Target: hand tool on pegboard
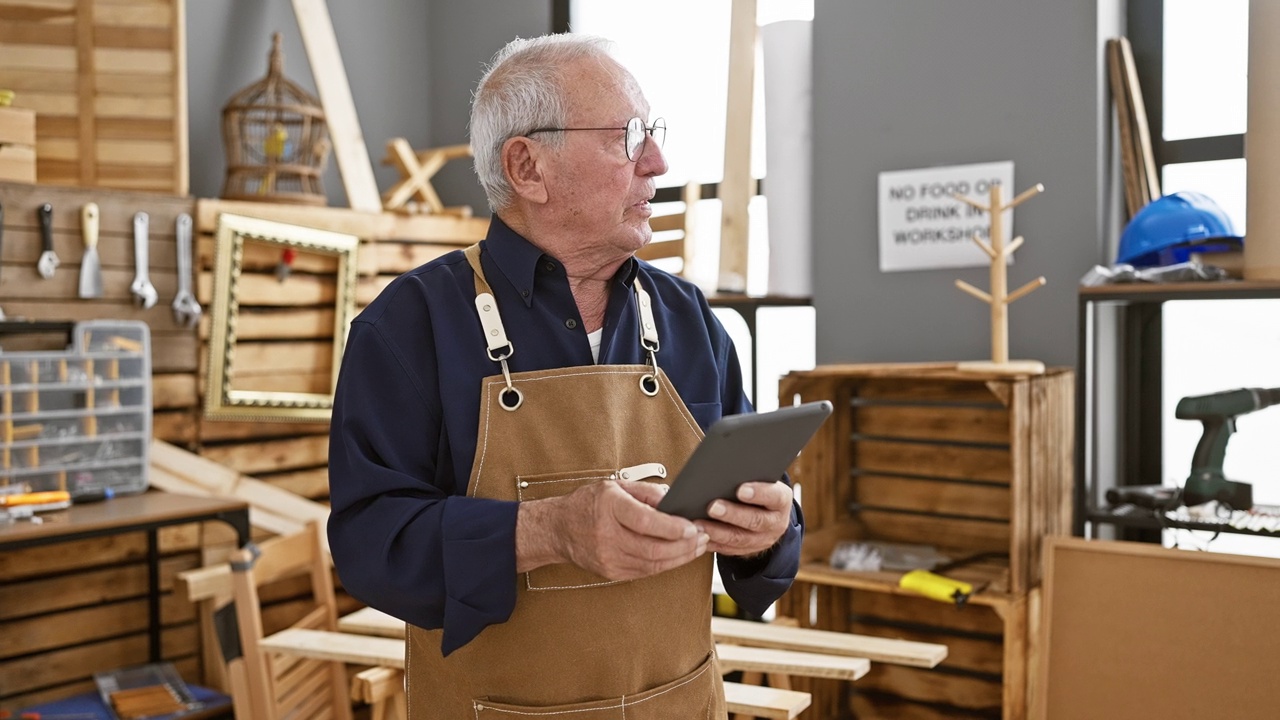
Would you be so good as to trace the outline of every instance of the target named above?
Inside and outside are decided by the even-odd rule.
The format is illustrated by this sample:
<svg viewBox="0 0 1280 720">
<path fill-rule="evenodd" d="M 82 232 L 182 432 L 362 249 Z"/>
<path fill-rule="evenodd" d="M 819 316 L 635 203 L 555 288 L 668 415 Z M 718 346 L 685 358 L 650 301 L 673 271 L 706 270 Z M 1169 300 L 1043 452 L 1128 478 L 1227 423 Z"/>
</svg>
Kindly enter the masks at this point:
<svg viewBox="0 0 1280 720">
<path fill-rule="evenodd" d="M 192 292 L 193 271 L 192 252 L 192 217 L 184 213 L 177 216 L 176 227 L 178 289 L 172 304 L 175 322 L 184 327 L 194 327 L 198 324 L 202 311 L 201 307 Z"/>
<path fill-rule="evenodd" d="M 41 228 L 43 250 L 37 262 L 37 270 L 40 276 L 45 279 L 52 278 L 59 263 L 59 259 L 56 254 L 53 247 L 52 222 L 52 207 L 50 203 L 44 203 L 37 211 Z"/>
<path fill-rule="evenodd" d="M 85 248 L 80 270 L 78 294 L 80 298 L 89 299 L 102 297 L 103 287 L 99 255 L 97 248 L 99 229 L 99 208 L 95 202 L 83 205 L 81 215 L 81 227 Z"/>
<path fill-rule="evenodd" d="M 148 245 L 149 215 L 144 212 L 137 212 L 134 217 L 135 277 L 130 287 L 131 292 L 134 296 L 137 304 L 146 310 L 156 305 L 158 297 L 157 292 L 149 279 L 149 264 Z"/>
</svg>

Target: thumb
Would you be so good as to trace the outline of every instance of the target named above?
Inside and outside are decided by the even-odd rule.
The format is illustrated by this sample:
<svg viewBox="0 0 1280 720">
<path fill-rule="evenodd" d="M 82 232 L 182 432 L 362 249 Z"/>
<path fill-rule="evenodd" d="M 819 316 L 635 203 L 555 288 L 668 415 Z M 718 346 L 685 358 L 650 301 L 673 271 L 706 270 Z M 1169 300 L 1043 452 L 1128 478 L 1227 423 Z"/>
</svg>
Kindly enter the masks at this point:
<svg viewBox="0 0 1280 720">
<path fill-rule="evenodd" d="M 619 487 L 637 500 L 655 508 L 668 491 L 667 485 L 642 481 L 618 482 Z"/>
</svg>

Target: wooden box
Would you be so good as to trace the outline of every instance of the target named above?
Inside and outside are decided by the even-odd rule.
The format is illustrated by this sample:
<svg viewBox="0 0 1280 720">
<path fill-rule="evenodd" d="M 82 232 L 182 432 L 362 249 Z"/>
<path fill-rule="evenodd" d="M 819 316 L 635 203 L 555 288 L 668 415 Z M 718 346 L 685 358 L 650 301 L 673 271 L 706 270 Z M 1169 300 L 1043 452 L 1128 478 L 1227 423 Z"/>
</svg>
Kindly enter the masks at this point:
<svg viewBox="0 0 1280 720">
<path fill-rule="evenodd" d="M 31 109 L 37 113 L 35 151 L 38 180 L 43 184 L 131 189 L 185 196 L 188 192 L 188 159 L 184 0 L 43 0 L 37 4 L 26 0 L 0 0 L 0 86 L 16 91 L 13 107 Z"/>
<path fill-rule="evenodd" d="M 786 376 L 779 386 L 780 404 L 828 399 L 837 409 L 792 467 L 807 525 L 799 582 L 780 606 L 782 613 L 797 617 L 802 625 L 939 642 L 957 649 L 977 637 L 985 642 L 980 661 L 963 660 L 975 647 L 953 655 L 940 672 L 884 668 L 858 687 L 869 692 L 857 698 L 869 716 L 907 717 L 898 710 L 868 709 L 869 698 L 982 713 L 1023 718 L 1026 706 L 1028 604 L 1041 576 L 1041 538 L 1070 533 L 1075 379 L 1070 369 L 1052 369 L 1040 376 L 958 372 L 952 364 L 831 365 Z M 897 589 L 898 573 L 843 572 L 829 567 L 830 552 L 841 540 L 873 540 L 932 545 L 954 561 L 964 561 L 945 575 L 972 583 L 977 591 L 964 612 Z M 839 716 L 847 688 L 823 681 L 815 685 L 815 717 Z M 982 629 L 967 626 L 982 616 Z"/>
<path fill-rule="evenodd" d="M 35 111 L 21 108 L 0 107 L 0 181 L 11 181 L 27 183 L 34 183 L 36 178 L 35 132 Z"/>
</svg>

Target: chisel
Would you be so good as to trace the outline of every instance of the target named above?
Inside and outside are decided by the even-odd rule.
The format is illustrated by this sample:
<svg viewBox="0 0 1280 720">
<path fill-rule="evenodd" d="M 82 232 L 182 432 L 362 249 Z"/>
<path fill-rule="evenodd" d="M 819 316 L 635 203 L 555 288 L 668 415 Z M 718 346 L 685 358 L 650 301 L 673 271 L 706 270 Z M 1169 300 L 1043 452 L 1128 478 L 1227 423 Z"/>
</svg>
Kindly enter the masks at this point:
<svg viewBox="0 0 1280 720">
<path fill-rule="evenodd" d="M 80 269 L 78 297 L 88 299 L 101 297 L 103 293 L 103 287 L 99 257 L 97 247 L 99 231 L 99 209 L 96 203 L 89 202 L 82 207 L 82 232 L 85 249 Z"/>
</svg>

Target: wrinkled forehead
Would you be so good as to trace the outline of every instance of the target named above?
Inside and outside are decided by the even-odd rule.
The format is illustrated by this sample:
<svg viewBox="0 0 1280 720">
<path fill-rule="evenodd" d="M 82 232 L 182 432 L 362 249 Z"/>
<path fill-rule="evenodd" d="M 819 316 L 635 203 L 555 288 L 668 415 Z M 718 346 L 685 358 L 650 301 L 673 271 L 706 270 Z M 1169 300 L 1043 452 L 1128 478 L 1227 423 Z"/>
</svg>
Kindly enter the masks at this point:
<svg viewBox="0 0 1280 720">
<path fill-rule="evenodd" d="M 650 108 L 638 83 L 632 74 L 611 58 L 583 58 L 566 67 L 562 76 L 564 84 L 567 118 L 570 125 L 610 122 L 620 123 L 637 116 L 647 120 Z"/>
</svg>

